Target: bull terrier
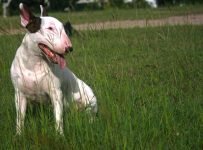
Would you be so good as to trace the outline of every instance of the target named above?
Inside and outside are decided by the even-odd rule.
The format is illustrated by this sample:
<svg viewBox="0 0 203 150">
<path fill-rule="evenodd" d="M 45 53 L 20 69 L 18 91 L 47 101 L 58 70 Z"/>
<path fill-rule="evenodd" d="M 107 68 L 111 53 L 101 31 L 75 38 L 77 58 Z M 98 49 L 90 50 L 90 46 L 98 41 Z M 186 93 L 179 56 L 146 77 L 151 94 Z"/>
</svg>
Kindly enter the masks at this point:
<svg viewBox="0 0 203 150">
<path fill-rule="evenodd" d="M 27 6 L 21 3 L 19 6 L 20 11 L 21 25 L 26 28 L 27 31 L 19 48 L 18 48 L 10 69 L 12 82 L 15 90 L 15 102 L 17 118 L 16 121 L 16 133 L 20 134 L 22 130 L 24 125 L 24 121 L 26 110 L 28 100 L 35 101 L 51 101 L 53 108 L 55 118 L 55 122 L 56 131 L 63 135 L 63 110 L 64 106 L 68 106 L 69 102 L 74 102 L 78 108 L 85 108 L 93 114 L 97 112 L 97 100 L 91 88 L 66 67 L 66 62 L 63 55 L 72 51 L 72 46 L 71 42 L 64 29 L 63 24 L 54 17 L 46 16 L 46 12 L 42 5 L 40 6 L 41 10 L 41 16 L 39 17 L 35 16 L 29 9 Z"/>
</svg>

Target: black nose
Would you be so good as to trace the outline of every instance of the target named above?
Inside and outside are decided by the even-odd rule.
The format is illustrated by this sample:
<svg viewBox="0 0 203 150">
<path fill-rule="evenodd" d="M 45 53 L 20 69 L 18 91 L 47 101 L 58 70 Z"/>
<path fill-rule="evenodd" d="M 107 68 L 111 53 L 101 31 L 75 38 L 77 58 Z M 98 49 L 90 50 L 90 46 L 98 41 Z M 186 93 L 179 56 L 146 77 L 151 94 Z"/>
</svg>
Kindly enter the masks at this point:
<svg viewBox="0 0 203 150">
<path fill-rule="evenodd" d="M 73 47 L 70 47 L 69 50 L 71 53 L 73 51 Z"/>
<path fill-rule="evenodd" d="M 73 51 L 73 47 L 68 47 L 67 49 L 66 47 L 65 53 L 68 53 Z"/>
</svg>

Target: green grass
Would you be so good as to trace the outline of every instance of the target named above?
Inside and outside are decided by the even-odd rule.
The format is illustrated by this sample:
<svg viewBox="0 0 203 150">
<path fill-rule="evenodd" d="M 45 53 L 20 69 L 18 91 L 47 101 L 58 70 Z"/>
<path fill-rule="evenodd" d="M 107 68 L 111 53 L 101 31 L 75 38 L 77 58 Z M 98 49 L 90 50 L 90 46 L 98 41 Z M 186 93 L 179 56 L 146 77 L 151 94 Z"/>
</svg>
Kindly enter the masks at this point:
<svg viewBox="0 0 203 150">
<path fill-rule="evenodd" d="M 202 40 L 203 34 L 203 26 L 176 26 L 172 27 L 146 28 L 125 29 L 100 31 L 89 31 L 83 32 L 83 37 L 76 36 L 72 38 L 73 43 L 75 50 L 71 55 L 67 56 L 68 65 L 77 75 L 91 86 L 94 90 L 98 99 L 99 105 L 99 116 L 93 124 L 88 123 L 88 117 L 83 113 L 78 113 L 72 110 L 65 112 L 64 120 L 65 138 L 55 135 L 53 111 L 51 106 L 43 105 L 30 105 L 26 115 L 25 130 L 22 136 L 18 137 L 15 136 L 15 114 L 14 93 L 9 74 L 9 69 L 16 50 L 22 39 L 22 35 L 10 36 L 0 36 L 1 47 L 0 48 L 0 83 L 1 87 L 0 92 L 0 149 L 178 149 L 201 149 L 203 145 L 202 129 L 203 119 L 203 96 L 202 88 L 203 72 L 202 68 L 203 64 L 203 44 Z"/>
<path fill-rule="evenodd" d="M 167 17 L 177 15 L 186 15 L 190 14 L 203 13 L 203 5 L 186 5 L 188 6 L 180 7 L 161 7 L 157 9 L 152 9 L 148 8 L 142 9 L 138 8 L 120 9 L 109 9 L 98 11 L 88 11 L 82 12 L 64 13 L 50 13 L 51 15 L 56 17 L 63 21 L 65 21 L 69 20 L 73 23 L 75 24 L 84 23 L 107 21 L 127 20 L 142 19 L 154 19 Z"/>
<path fill-rule="evenodd" d="M 71 21 L 71 23 L 75 24 L 88 23 L 102 21 L 114 21 L 121 20 L 148 19 L 154 19 L 168 17 L 170 16 L 194 14 L 203 13 L 203 5 L 186 5 L 182 7 L 167 7 L 155 9 L 148 9 L 150 8 L 142 9 L 136 9 L 138 8 L 130 9 L 116 9 L 111 8 L 99 11 L 93 11 L 73 12 L 68 13 L 66 12 L 51 12 L 48 14 L 57 18 L 63 22 Z M 9 18 L 5 19 L 0 16 L 0 32 L 5 30 L 18 29 L 22 26 L 20 26 L 20 21 L 19 16 L 13 16 Z"/>
</svg>

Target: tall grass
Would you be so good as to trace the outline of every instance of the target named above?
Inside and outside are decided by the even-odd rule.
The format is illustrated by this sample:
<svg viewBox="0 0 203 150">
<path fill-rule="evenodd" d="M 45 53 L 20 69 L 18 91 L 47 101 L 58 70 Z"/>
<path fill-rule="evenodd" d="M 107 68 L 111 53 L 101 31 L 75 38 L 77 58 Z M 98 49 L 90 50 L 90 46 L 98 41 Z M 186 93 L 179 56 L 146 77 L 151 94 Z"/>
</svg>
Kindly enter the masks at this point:
<svg viewBox="0 0 203 150">
<path fill-rule="evenodd" d="M 30 105 L 27 112 L 25 122 L 25 130 L 21 136 L 15 136 L 15 117 L 14 92 L 10 80 L 9 69 L 16 50 L 20 43 L 22 36 L 0 36 L 1 45 L 0 50 L 0 114 L 0 149 L 201 149 L 203 144 L 202 131 L 203 118 L 202 103 L 203 96 L 202 91 L 202 69 L 203 45 L 202 41 L 203 33 L 203 27 L 199 26 L 181 26 L 167 27 L 147 28 L 124 29 L 100 31 L 91 31 L 83 32 L 82 36 L 76 36 L 72 38 L 75 51 L 67 57 L 68 67 L 79 77 L 91 86 L 96 94 L 99 104 L 99 114 L 94 123 L 90 124 L 88 120 L 88 116 L 82 112 L 78 113 L 71 109 L 65 111 L 64 118 L 65 137 L 60 137 L 55 133 L 53 112 L 51 105 L 44 104 Z"/>
</svg>

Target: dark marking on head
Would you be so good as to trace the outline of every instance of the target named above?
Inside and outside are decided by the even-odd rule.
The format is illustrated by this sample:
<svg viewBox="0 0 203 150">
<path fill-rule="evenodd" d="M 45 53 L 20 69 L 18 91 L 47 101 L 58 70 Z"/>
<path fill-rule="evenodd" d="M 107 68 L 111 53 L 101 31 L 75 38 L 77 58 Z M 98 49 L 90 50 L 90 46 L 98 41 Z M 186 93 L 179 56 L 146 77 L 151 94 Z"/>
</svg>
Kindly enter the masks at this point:
<svg viewBox="0 0 203 150">
<path fill-rule="evenodd" d="M 41 23 L 41 19 L 40 17 L 36 17 L 25 4 L 21 3 L 20 2 L 19 8 L 20 8 L 21 24 L 24 28 L 25 26 L 29 32 L 34 33 L 38 31 L 39 29 L 40 31 Z"/>
<path fill-rule="evenodd" d="M 34 33 L 38 31 L 39 29 L 40 31 L 41 23 L 41 18 L 37 17 L 33 17 L 29 22 L 26 27 L 27 28 L 29 32 Z"/>
</svg>

